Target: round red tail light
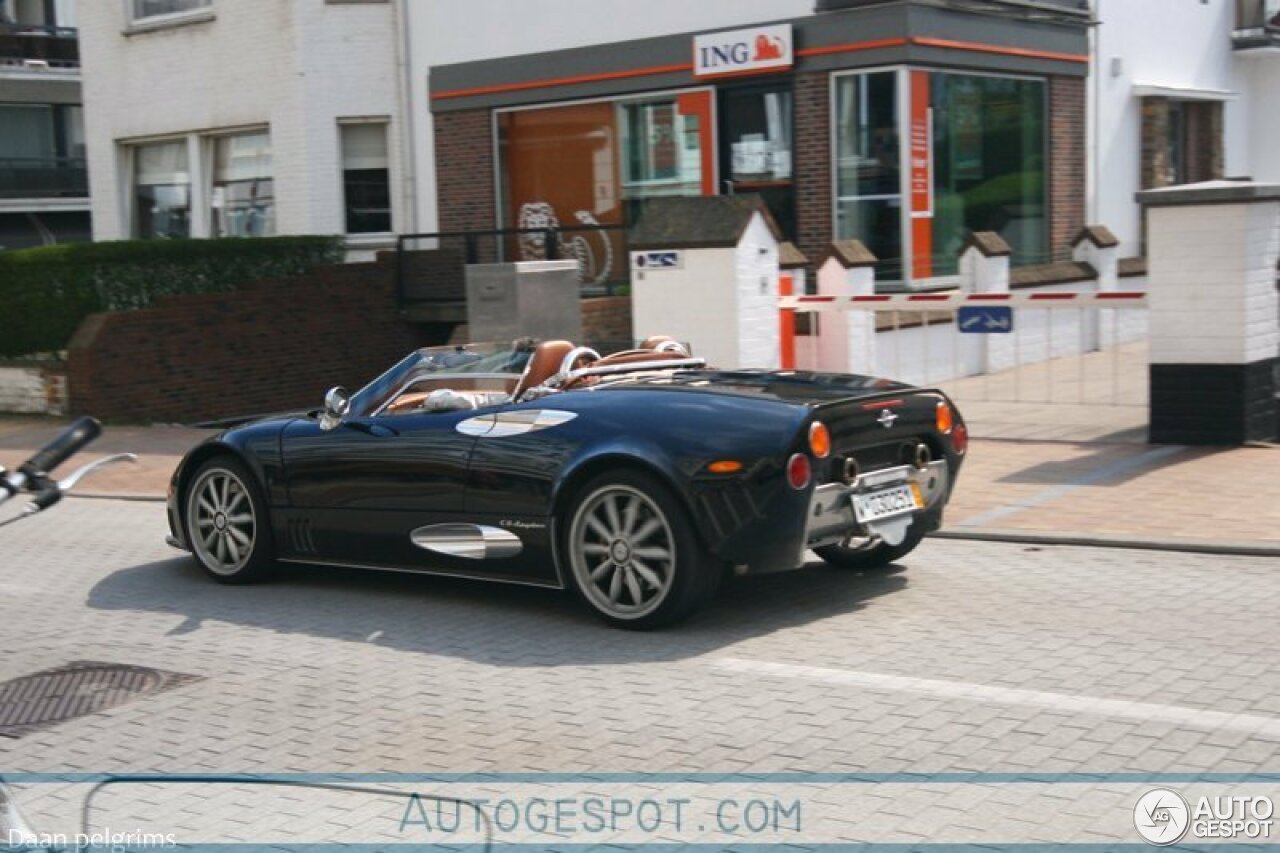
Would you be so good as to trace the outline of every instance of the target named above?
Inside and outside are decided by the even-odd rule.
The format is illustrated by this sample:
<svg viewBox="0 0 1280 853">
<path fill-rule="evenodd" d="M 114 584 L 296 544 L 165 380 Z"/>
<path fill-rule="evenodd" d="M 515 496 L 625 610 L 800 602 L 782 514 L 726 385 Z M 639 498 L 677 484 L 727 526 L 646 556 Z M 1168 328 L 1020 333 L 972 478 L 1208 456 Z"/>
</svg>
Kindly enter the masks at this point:
<svg viewBox="0 0 1280 853">
<path fill-rule="evenodd" d="M 951 438 L 954 450 L 958 454 L 964 454 L 967 448 L 969 437 L 967 427 L 964 423 L 958 423 L 954 426 Z"/>
<path fill-rule="evenodd" d="M 787 465 L 787 476 L 790 486 L 796 490 L 802 490 L 809 484 L 812 471 L 811 464 L 808 456 L 802 453 L 795 453 L 789 459 Z"/>
</svg>

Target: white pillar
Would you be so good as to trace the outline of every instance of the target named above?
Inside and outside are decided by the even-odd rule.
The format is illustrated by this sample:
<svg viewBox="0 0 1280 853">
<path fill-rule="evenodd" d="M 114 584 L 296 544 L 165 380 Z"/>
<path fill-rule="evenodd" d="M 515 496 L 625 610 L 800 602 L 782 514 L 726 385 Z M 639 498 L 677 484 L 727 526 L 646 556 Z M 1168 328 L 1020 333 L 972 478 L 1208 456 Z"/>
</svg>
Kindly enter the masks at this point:
<svg viewBox="0 0 1280 853">
<path fill-rule="evenodd" d="M 1011 247 L 995 232 L 979 232 L 972 235 L 962 250 L 959 263 L 961 290 L 967 293 L 1008 293 L 1010 289 L 1010 267 Z M 964 363 L 977 365 L 978 373 L 991 373 L 1012 368 L 1017 363 L 1013 334 L 963 334 L 961 343 L 965 353 Z"/>
<path fill-rule="evenodd" d="M 1280 185 L 1219 181 L 1138 193 L 1138 200 L 1148 207 L 1151 417 L 1151 442 L 1194 444 L 1232 444 L 1277 438 L 1276 370 L 1280 363 L 1280 297 L 1277 293 L 1277 269 L 1280 262 Z"/>
<path fill-rule="evenodd" d="M 1096 225 L 1084 228 L 1077 237 L 1073 247 L 1073 260 L 1089 264 L 1096 272 L 1095 289 L 1100 292 L 1113 292 L 1119 290 L 1119 242 L 1106 226 Z M 1083 323 L 1083 348 L 1085 352 L 1094 351 L 1104 345 L 1103 334 L 1109 334 L 1116 326 L 1113 317 L 1114 312 L 1109 309 L 1097 309 L 1089 312 Z"/>
<path fill-rule="evenodd" d="M 849 311 L 826 311 L 819 314 L 819 369 L 826 371 L 873 375 L 877 374 L 876 343 L 876 315 L 874 311 L 853 310 Z M 874 265 L 877 259 L 859 240 L 842 240 L 831 245 L 817 271 L 818 294 L 842 297 L 872 295 L 875 289 Z"/>
</svg>

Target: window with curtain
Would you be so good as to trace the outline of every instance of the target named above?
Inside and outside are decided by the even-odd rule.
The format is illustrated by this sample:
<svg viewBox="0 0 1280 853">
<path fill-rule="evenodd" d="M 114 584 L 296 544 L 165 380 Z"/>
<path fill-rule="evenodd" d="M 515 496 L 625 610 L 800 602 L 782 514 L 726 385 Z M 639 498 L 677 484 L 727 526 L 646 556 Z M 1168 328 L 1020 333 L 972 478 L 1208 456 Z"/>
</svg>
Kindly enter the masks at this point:
<svg viewBox="0 0 1280 853">
<path fill-rule="evenodd" d="M 0 105 L 0 160 L 14 161 L 19 160 L 29 161 L 50 159 L 56 156 L 55 122 L 53 108 L 46 105 Z"/>
<path fill-rule="evenodd" d="M 346 123 L 340 125 L 346 234 L 391 232 L 392 228 L 391 219 L 391 202 L 387 132 L 388 125 L 384 122 Z"/>
<path fill-rule="evenodd" d="M 139 238 L 178 238 L 190 236 L 190 178 L 186 140 L 135 146 L 133 150 L 134 182 L 134 235 Z"/>
<path fill-rule="evenodd" d="M 130 0 L 130 9 L 133 21 L 194 11 L 211 5 L 211 0 Z"/>
<path fill-rule="evenodd" d="M 267 131 L 218 137 L 213 140 L 214 154 L 211 200 L 213 231 L 215 237 L 245 237 L 268 236 L 275 234 L 274 190 L 270 136 Z"/>
</svg>

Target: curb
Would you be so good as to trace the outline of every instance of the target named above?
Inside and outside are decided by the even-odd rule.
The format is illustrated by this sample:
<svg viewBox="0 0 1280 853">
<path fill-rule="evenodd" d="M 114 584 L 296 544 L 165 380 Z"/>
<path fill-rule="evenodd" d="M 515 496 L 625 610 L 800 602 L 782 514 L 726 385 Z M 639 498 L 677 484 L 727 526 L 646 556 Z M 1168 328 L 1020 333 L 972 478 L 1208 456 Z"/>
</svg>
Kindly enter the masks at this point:
<svg viewBox="0 0 1280 853">
<path fill-rule="evenodd" d="M 109 500 L 136 502 L 166 503 L 166 498 L 162 496 L 142 494 L 78 493 L 64 496 L 68 499 Z"/>
<path fill-rule="evenodd" d="M 1241 541 L 1221 541 L 1186 539 L 1148 539 L 1097 534 L 1037 533 L 1033 531 L 991 528 L 969 530 L 950 528 L 930 533 L 931 537 L 946 539 L 1060 546 L 1115 548 L 1238 556 L 1280 557 L 1280 543 Z"/>
</svg>

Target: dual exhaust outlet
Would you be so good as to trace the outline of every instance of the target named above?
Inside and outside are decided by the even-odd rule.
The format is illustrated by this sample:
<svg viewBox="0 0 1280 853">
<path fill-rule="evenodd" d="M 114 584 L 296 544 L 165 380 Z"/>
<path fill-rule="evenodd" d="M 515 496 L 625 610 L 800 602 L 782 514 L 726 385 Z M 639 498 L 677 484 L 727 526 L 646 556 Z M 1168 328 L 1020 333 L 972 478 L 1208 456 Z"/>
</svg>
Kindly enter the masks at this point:
<svg viewBox="0 0 1280 853">
<path fill-rule="evenodd" d="M 915 444 L 909 443 L 903 443 L 901 450 L 901 456 L 904 463 L 912 465 L 918 469 L 923 470 L 933 461 L 932 452 L 927 444 L 920 442 Z M 862 473 L 860 464 L 854 457 L 849 456 L 844 459 L 842 474 L 842 478 L 846 484 L 852 485 Z"/>
</svg>

